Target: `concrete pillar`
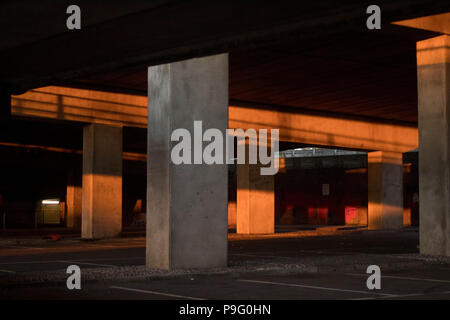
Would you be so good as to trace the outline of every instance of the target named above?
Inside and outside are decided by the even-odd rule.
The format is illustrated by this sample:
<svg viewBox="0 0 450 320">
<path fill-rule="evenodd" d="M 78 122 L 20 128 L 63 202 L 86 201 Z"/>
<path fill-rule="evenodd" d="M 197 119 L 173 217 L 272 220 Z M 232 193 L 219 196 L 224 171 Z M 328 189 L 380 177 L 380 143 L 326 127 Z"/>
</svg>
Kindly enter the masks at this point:
<svg viewBox="0 0 450 320">
<path fill-rule="evenodd" d="M 260 170 L 261 166 L 256 164 L 241 164 L 237 166 L 237 234 L 265 234 L 274 233 L 275 209 L 274 184 L 274 175 L 261 175 Z"/>
<path fill-rule="evenodd" d="M 403 176 L 402 153 L 397 153 L 381 151 L 368 153 L 368 229 L 398 229 L 403 227 Z"/>
<path fill-rule="evenodd" d="M 151 67 L 148 70 L 149 94 L 147 202 L 147 244 L 146 263 L 148 267 L 163 269 L 201 268 L 222 267 L 227 266 L 227 164 L 174 164 L 171 160 L 171 148 L 179 142 L 171 142 L 171 134 L 176 129 L 184 128 L 189 131 L 192 140 L 197 139 L 194 135 L 194 121 L 202 121 L 203 132 L 210 127 L 221 130 L 225 141 L 225 131 L 228 125 L 228 53 Z M 198 153 L 192 148 L 191 160 Z"/>
<path fill-rule="evenodd" d="M 83 148 L 83 166 L 82 189 L 82 238 L 89 239 L 97 239 L 113 237 L 120 234 L 122 226 L 122 128 L 96 124 L 92 124 L 84 127 Z"/>
<path fill-rule="evenodd" d="M 445 35 L 425 40 L 417 43 L 418 85 L 418 113 L 419 135 L 419 195 L 420 217 L 420 253 L 425 254 L 450 256 L 450 35 Z"/>
<path fill-rule="evenodd" d="M 80 229 L 81 227 L 82 205 L 82 175 L 80 171 L 74 168 L 69 171 L 68 175 L 66 193 L 66 205 L 67 209 L 66 214 L 66 224 L 67 228 Z"/>
</svg>

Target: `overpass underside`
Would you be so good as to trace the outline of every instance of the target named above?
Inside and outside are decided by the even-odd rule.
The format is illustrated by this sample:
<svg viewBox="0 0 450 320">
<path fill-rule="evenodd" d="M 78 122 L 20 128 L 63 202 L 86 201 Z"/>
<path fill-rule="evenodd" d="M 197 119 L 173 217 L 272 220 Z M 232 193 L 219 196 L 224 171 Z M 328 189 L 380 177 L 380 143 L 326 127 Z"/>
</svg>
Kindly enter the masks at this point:
<svg viewBox="0 0 450 320">
<path fill-rule="evenodd" d="M 28 75 L 21 67 L 4 95 L 9 107 L 3 122 L 33 120 L 82 128 L 82 145 L 59 148 L 82 156 L 82 167 L 72 172 L 72 179 L 82 183 L 68 183 L 66 195 L 68 226 L 81 228 L 83 239 L 99 239 L 118 236 L 122 229 L 123 170 L 124 160 L 146 161 L 147 266 L 164 269 L 221 267 L 227 265 L 228 189 L 228 164 L 206 164 L 202 159 L 194 164 L 176 164 L 173 160 L 173 131 L 181 128 L 190 133 L 195 150 L 196 137 L 207 129 L 217 129 L 224 134 L 227 128 L 248 130 L 279 129 L 279 142 L 301 146 L 305 145 L 364 151 L 368 153 L 368 174 L 367 224 L 369 229 L 400 229 L 404 226 L 403 171 L 402 155 L 419 147 L 420 250 L 422 254 L 450 255 L 450 180 L 449 127 L 450 57 L 449 14 L 439 6 L 427 19 L 404 20 L 421 16 L 415 11 L 396 16 L 387 4 L 387 18 L 404 26 L 386 23 L 381 30 L 361 30 L 362 25 L 331 34 L 330 29 L 307 39 L 294 34 L 307 27 L 294 25 L 300 29 L 280 30 L 253 38 L 256 44 L 233 47 L 230 39 L 225 51 L 206 41 L 195 50 L 171 52 L 166 56 L 149 56 L 131 66 L 99 62 L 98 69 L 83 59 L 74 60 L 74 68 L 68 69 L 66 60 L 46 72 L 33 67 Z M 261 164 L 237 164 L 236 229 L 240 234 L 265 234 L 275 232 L 275 202 L 274 175 L 261 175 Z M 136 144 L 136 150 L 124 150 L 124 129 L 146 130 L 146 139 Z M 45 44 L 59 46 L 64 42 L 56 37 Z M 14 137 L 5 136 L 3 144 L 14 143 Z M 198 132 L 195 121 L 201 121 L 203 131 Z M 200 136 L 200 149 L 206 147 Z M 81 38 L 88 37 L 88 33 L 80 33 Z M 277 32 L 284 36 L 275 40 Z M 12 63 L 19 63 L 20 54 Z M 110 57 L 120 58 L 115 52 Z M 251 144 L 243 144 L 249 150 Z"/>
</svg>

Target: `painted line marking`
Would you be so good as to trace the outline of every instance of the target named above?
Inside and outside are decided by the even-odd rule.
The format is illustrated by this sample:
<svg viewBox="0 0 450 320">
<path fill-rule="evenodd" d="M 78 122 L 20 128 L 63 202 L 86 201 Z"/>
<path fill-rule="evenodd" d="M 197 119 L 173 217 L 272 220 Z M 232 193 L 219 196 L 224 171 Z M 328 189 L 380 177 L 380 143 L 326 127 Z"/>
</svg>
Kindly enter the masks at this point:
<svg viewBox="0 0 450 320">
<path fill-rule="evenodd" d="M 17 261 L 11 262 L 4 262 L 0 263 L 0 265 L 10 265 L 31 264 L 35 264 L 56 263 L 67 263 L 65 262 L 69 260 L 49 260 L 45 261 L 25 261 L 21 262 Z M 136 260 L 140 259 L 145 260 L 145 258 L 143 257 L 132 257 L 128 258 L 115 258 L 85 259 L 81 259 L 76 261 L 85 262 L 106 261 L 115 261 L 132 260 Z"/>
<path fill-rule="evenodd" d="M 404 294 L 393 295 L 388 297 L 371 297 L 352 299 L 348 299 L 351 300 L 366 300 L 385 299 L 389 299 L 406 297 L 425 296 L 429 295 L 438 294 L 450 294 L 450 291 L 445 291 L 443 292 L 436 292 L 422 293 Z"/>
<path fill-rule="evenodd" d="M 450 280 L 443 280 L 435 279 L 421 278 L 407 277 L 393 276 L 384 275 L 380 276 L 383 278 L 387 278 L 403 280 L 420 281 L 431 282 L 446 283 L 450 283 Z M 360 274 L 350 273 L 346 273 L 346 275 L 354 276 L 367 277 L 369 276 L 366 274 Z"/>
<path fill-rule="evenodd" d="M 442 270 L 446 271 L 450 270 L 450 268 L 440 268 L 440 270 Z"/>
<path fill-rule="evenodd" d="M 60 262 L 58 261 L 26 261 L 22 262 L 8 262 L 0 263 L 0 265 L 13 265 L 28 264 L 32 264 L 55 263 Z"/>
<path fill-rule="evenodd" d="M 142 293 L 157 295 L 165 296 L 167 297 L 184 299 L 195 300 L 205 300 L 205 299 L 193 297 L 186 296 L 168 293 L 154 291 L 138 289 L 130 288 L 116 286 L 112 286 L 109 288 L 114 289 L 115 289 L 127 291 Z"/>
<path fill-rule="evenodd" d="M 0 272 L 9 273 L 14 274 L 17 272 L 9 270 L 0 269 Z"/>
<path fill-rule="evenodd" d="M 268 258 L 275 258 L 290 259 L 294 259 L 297 257 L 290 257 L 280 256 L 268 255 L 264 255 L 246 254 L 230 254 L 233 256 L 253 257 Z"/>
<path fill-rule="evenodd" d="M 61 260 L 57 262 L 72 264 L 87 265 L 89 265 L 103 267 L 117 267 L 117 265 L 100 264 L 94 263 L 85 262 L 77 261 Z"/>
<path fill-rule="evenodd" d="M 286 283 L 272 282 L 267 281 L 251 280 L 246 280 L 242 279 L 237 281 L 252 283 L 267 284 L 284 286 L 297 287 L 305 288 L 310 289 L 324 290 L 331 291 L 345 292 L 356 293 L 378 295 L 387 296 L 385 297 L 393 296 L 390 294 L 379 293 L 373 292 L 369 292 L 356 290 L 342 289 L 333 288 L 325 287 L 314 286 L 295 284 Z"/>
<path fill-rule="evenodd" d="M 7 245 L 4 244 L 0 245 L 2 247 L 8 248 L 21 249 L 32 249 L 43 250 L 46 248 L 38 247 L 34 247 L 18 245 Z"/>
<path fill-rule="evenodd" d="M 311 253 L 315 254 L 319 254 L 340 255 L 347 255 L 358 254 L 358 252 L 334 251 L 336 250 L 311 250 L 297 249 L 294 251 L 278 251 L 275 253 L 281 254 L 293 254 L 304 253 L 311 254 Z M 273 255 L 274 253 L 275 252 L 269 252 L 263 251 L 265 252 L 258 252 L 259 255 Z M 286 255 L 286 258 L 299 258 L 299 256 L 294 255 L 287 257 Z M 231 254 L 234 255 L 248 255 L 244 251 L 244 253 Z M 276 257 L 283 257 L 281 256 L 273 256 Z M 249 255 L 252 253 L 248 253 Z"/>
<path fill-rule="evenodd" d="M 84 261 L 89 262 L 94 261 L 92 262 L 99 261 L 118 261 L 135 260 L 141 260 L 141 259 L 145 261 L 145 257 L 129 257 L 125 258 L 107 258 L 89 259 L 80 259 L 76 261 Z"/>
</svg>

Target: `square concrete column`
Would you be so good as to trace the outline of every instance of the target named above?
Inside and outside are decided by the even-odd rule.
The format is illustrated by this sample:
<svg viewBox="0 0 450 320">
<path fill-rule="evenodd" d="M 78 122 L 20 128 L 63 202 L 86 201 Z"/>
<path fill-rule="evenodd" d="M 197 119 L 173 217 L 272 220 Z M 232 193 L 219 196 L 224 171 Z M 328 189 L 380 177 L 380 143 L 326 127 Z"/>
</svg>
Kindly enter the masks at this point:
<svg viewBox="0 0 450 320">
<path fill-rule="evenodd" d="M 402 153 L 380 151 L 368 153 L 368 229 L 399 229 L 403 227 L 403 176 Z"/>
<path fill-rule="evenodd" d="M 67 206 L 66 215 L 66 224 L 67 228 L 79 229 L 81 228 L 82 212 L 82 176 L 81 171 L 77 168 L 73 168 L 69 171 L 68 175 L 66 193 L 66 208 Z"/>
<path fill-rule="evenodd" d="M 227 266 L 227 186 L 228 176 L 226 164 L 205 164 L 202 160 L 202 148 L 209 143 L 202 143 L 202 132 L 194 132 L 194 121 L 202 121 L 203 131 L 213 127 L 221 132 L 225 143 L 228 121 L 228 53 L 151 67 L 148 69 L 149 99 L 148 127 L 147 224 L 147 246 L 146 263 L 148 267 L 163 269 L 204 268 L 221 267 Z M 171 136 L 174 130 L 184 128 L 190 133 L 191 139 L 188 143 L 191 147 L 190 158 L 200 160 L 201 164 L 175 164 L 171 159 L 171 148 L 180 142 L 171 142 Z"/>
<path fill-rule="evenodd" d="M 418 113 L 419 135 L 419 195 L 420 217 L 420 253 L 425 254 L 450 256 L 450 101 L 450 36 L 444 35 L 438 37 L 425 40 L 417 43 L 418 85 Z"/>
<path fill-rule="evenodd" d="M 267 234 L 274 233 L 275 209 L 274 182 L 274 175 L 261 175 L 260 170 L 261 166 L 257 164 L 239 164 L 237 167 L 237 228 L 236 230 L 238 234 Z"/>
<path fill-rule="evenodd" d="M 119 236 L 122 228 L 122 128 L 104 125 L 94 124 L 84 127 L 83 146 L 83 166 L 82 189 L 82 238 L 87 239 L 99 239 Z"/>
</svg>

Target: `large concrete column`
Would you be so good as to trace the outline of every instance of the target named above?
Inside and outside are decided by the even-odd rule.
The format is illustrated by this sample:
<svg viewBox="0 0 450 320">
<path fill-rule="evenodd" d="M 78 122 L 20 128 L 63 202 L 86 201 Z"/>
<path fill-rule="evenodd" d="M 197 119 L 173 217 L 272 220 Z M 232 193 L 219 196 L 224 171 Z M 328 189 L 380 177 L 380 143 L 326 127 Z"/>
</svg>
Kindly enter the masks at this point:
<svg viewBox="0 0 450 320">
<path fill-rule="evenodd" d="M 148 132 L 147 235 L 147 246 L 146 263 L 148 267 L 164 269 L 223 267 L 227 265 L 227 164 L 174 164 L 171 160 L 171 148 L 180 142 L 171 142 L 171 134 L 176 129 L 184 128 L 189 131 L 193 140 L 202 138 L 194 135 L 194 121 L 202 121 L 203 132 L 209 128 L 219 129 L 223 134 L 225 142 L 225 131 L 228 125 L 228 54 L 192 59 L 148 68 L 149 94 Z M 192 148 L 191 158 L 201 155 Z"/>
<path fill-rule="evenodd" d="M 274 175 L 261 175 L 260 170 L 261 166 L 256 164 L 241 164 L 237 166 L 237 234 L 265 234 L 274 233 L 275 209 L 274 184 Z"/>
<path fill-rule="evenodd" d="M 66 225 L 68 228 L 81 229 L 82 205 L 82 185 L 81 172 L 76 168 L 72 168 L 68 174 L 66 193 L 66 208 L 67 206 L 66 215 Z"/>
<path fill-rule="evenodd" d="M 122 226 L 122 128 L 96 124 L 92 124 L 84 127 L 83 154 L 82 202 L 82 238 L 89 239 L 97 239 L 113 237 L 120 234 Z"/>
<path fill-rule="evenodd" d="M 402 153 L 396 153 L 390 152 L 379 151 L 368 153 L 368 229 L 398 229 L 403 227 L 403 176 Z"/>
<path fill-rule="evenodd" d="M 444 35 L 434 38 L 425 40 L 417 43 L 418 85 L 419 162 L 420 247 L 421 254 L 443 255 L 450 256 L 450 98 L 450 35 Z"/>
</svg>

